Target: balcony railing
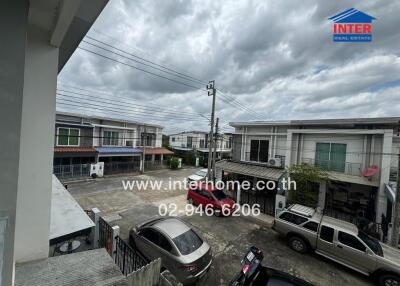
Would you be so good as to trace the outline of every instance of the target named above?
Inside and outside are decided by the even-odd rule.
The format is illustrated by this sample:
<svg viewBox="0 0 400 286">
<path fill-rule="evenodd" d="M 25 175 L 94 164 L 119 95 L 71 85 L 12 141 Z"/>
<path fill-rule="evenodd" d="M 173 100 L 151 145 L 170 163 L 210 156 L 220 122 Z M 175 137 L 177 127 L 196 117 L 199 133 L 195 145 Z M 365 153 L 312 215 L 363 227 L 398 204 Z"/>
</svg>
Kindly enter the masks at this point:
<svg viewBox="0 0 400 286">
<path fill-rule="evenodd" d="M 347 174 L 347 175 L 358 176 L 362 176 L 362 167 L 361 163 L 356 163 L 339 161 L 325 160 L 318 160 L 307 158 L 301 158 L 301 163 L 311 164 L 312 165 L 317 166 L 326 171 L 330 171 Z"/>
<path fill-rule="evenodd" d="M 391 167 L 390 170 L 390 176 L 389 181 L 394 182 L 398 181 L 397 180 L 398 174 L 398 169 L 395 167 Z"/>
</svg>

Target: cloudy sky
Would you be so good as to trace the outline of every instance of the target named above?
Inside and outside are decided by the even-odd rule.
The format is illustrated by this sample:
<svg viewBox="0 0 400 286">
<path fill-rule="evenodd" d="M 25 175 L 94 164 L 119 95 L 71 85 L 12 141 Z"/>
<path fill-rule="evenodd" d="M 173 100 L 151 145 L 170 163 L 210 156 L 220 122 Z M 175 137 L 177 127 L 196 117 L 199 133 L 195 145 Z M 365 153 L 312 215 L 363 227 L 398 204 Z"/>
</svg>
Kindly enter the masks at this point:
<svg viewBox="0 0 400 286">
<path fill-rule="evenodd" d="M 230 1 L 200 0 L 131 1 L 111 0 L 86 37 L 69 61 L 59 76 L 59 86 L 58 109 L 132 119 L 157 123 L 166 126 L 166 133 L 181 130 L 206 130 L 208 126 L 207 116 L 211 108 L 211 98 L 207 96 L 202 83 L 213 79 L 221 93 L 217 93 L 217 115 L 226 130 L 228 122 L 259 119 L 272 120 L 356 117 L 400 116 L 400 1 L 381 1 L 375 0 L 353 1 L 324 1 L 304 0 L 259 1 L 243 0 Z M 373 25 L 373 41 L 369 43 L 336 43 L 332 41 L 333 24 L 326 18 L 353 7 L 377 18 Z M 152 75 L 161 75 L 174 81 Z M 146 73 L 133 67 L 153 73 Z"/>
</svg>

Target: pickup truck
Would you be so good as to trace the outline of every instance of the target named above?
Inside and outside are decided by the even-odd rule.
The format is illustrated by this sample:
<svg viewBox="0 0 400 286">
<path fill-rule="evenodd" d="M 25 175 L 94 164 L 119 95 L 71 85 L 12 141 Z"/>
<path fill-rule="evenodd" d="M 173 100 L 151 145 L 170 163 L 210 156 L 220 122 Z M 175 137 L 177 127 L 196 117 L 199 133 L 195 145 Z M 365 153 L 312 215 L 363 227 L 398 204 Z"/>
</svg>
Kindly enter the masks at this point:
<svg viewBox="0 0 400 286">
<path fill-rule="evenodd" d="M 284 209 L 275 217 L 273 229 L 282 235 L 287 238 L 289 246 L 294 250 L 300 253 L 305 253 L 310 250 L 314 250 L 318 254 L 368 276 L 372 277 L 376 283 L 380 286 L 400 285 L 400 250 L 388 246 L 369 236 L 360 230 L 353 224 L 326 216 L 322 215 L 311 208 L 296 204 Z"/>
</svg>

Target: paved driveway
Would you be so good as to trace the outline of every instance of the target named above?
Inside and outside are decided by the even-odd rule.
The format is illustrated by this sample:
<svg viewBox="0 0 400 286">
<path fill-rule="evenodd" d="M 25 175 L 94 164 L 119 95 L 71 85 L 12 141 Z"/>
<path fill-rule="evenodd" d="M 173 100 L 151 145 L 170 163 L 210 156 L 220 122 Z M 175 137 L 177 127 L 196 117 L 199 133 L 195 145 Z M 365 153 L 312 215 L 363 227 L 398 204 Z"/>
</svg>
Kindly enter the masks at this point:
<svg viewBox="0 0 400 286">
<path fill-rule="evenodd" d="M 214 262 L 211 270 L 200 285 L 227 285 L 232 278 L 240 270 L 240 260 L 242 256 L 250 246 L 254 245 L 262 249 L 265 255 L 264 264 L 293 274 L 317 285 L 372 285 L 366 278 L 341 266 L 313 254 L 302 255 L 292 251 L 280 237 L 271 229 L 269 225 L 257 219 L 250 217 L 207 217 L 196 215 L 181 218 L 194 227 L 212 247 L 214 255 Z M 176 188 L 157 190 L 123 190 L 121 181 L 125 179 L 133 179 L 141 181 L 160 179 L 167 180 L 171 177 L 180 180 L 195 172 L 195 169 L 185 169 L 180 171 L 162 170 L 149 172 L 145 175 L 118 177 L 110 177 L 88 182 L 70 183 L 68 189 L 83 207 L 87 209 L 97 206 L 110 219 L 112 224 L 121 226 L 121 237 L 126 239 L 130 228 L 134 225 L 154 216 L 158 216 L 158 206 L 163 203 L 176 203 L 179 208 L 184 208 L 186 195 L 185 190 Z"/>
</svg>

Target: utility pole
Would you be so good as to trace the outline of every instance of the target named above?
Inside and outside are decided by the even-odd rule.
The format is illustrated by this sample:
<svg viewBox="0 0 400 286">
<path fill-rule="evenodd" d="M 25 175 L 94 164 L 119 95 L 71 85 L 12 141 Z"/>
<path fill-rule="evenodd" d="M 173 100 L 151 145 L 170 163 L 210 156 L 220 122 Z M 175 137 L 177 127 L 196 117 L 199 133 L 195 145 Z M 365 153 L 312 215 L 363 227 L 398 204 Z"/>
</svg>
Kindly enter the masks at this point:
<svg viewBox="0 0 400 286">
<path fill-rule="evenodd" d="M 216 170 L 215 167 L 216 157 L 218 142 L 218 130 L 219 118 L 216 118 L 215 131 L 214 146 L 213 157 L 212 169 L 213 181 L 215 185 L 216 174 Z"/>
<path fill-rule="evenodd" d="M 208 180 L 211 181 L 212 179 L 211 164 L 212 166 L 212 157 L 213 137 L 214 122 L 215 110 L 215 99 L 216 95 L 215 82 L 213 79 L 211 82 L 210 80 L 206 87 L 208 92 L 208 96 L 212 96 L 212 102 L 211 119 L 209 139 L 209 143 L 208 162 L 208 173 L 207 171 Z"/>
<path fill-rule="evenodd" d="M 399 149 L 398 160 L 397 180 L 396 193 L 394 209 L 394 217 L 391 236 L 391 243 L 390 243 L 392 247 L 398 248 L 400 233 L 400 151 Z M 398 136 L 400 135 L 400 121 L 399 123 Z"/>
</svg>

